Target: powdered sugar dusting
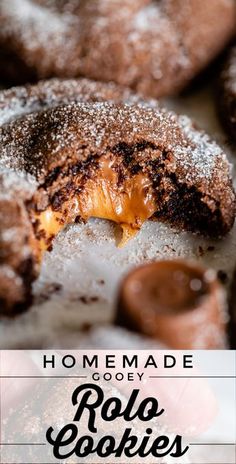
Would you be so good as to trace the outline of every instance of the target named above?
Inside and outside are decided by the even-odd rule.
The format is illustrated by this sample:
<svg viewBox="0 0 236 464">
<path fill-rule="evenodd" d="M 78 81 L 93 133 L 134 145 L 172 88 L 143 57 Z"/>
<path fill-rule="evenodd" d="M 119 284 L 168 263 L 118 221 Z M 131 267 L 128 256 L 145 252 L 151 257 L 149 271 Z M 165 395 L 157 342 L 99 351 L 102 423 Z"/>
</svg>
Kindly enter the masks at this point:
<svg viewBox="0 0 236 464">
<path fill-rule="evenodd" d="M 187 174 L 186 177 L 187 181 L 191 176 L 191 172 L 193 165 L 198 177 L 207 178 L 211 178 L 213 172 L 218 162 L 219 162 L 218 168 L 220 171 L 223 167 L 228 165 L 227 157 L 222 151 L 221 147 L 215 142 L 205 133 L 194 128 L 193 123 L 187 116 L 179 116 L 179 122 L 186 136 L 195 145 L 185 151 L 177 148 L 178 154 L 185 166 Z M 226 170 L 226 176 L 228 173 Z"/>
<path fill-rule="evenodd" d="M 146 47 L 144 37 L 150 35 L 150 30 L 154 31 L 155 40 L 148 44 L 151 48 L 153 56 L 155 56 L 155 61 L 153 58 L 151 72 L 153 77 L 157 82 L 164 77 L 163 66 L 165 47 L 173 54 L 169 60 L 169 64 L 172 68 L 188 70 L 191 66 L 191 60 L 185 49 L 181 44 L 181 37 L 177 28 L 173 27 L 174 21 L 167 16 L 163 7 L 163 5 L 153 2 L 141 9 L 135 14 L 131 23 L 132 27 L 128 37 L 129 42 L 138 47 L 144 51 Z"/>
<path fill-rule="evenodd" d="M 87 101 L 92 100 L 97 101 L 101 101 L 105 98 L 117 100 L 123 100 L 132 104 L 136 103 L 141 99 L 128 90 L 119 88 L 112 84 L 105 85 L 84 79 L 78 81 L 74 80 L 63 81 L 56 79 L 49 81 L 41 82 L 37 86 L 19 87 L 0 92 L 0 127 L 10 123 L 14 124 L 17 119 L 21 118 L 22 124 L 22 132 L 24 127 L 24 116 L 28 122 L 28 131 L 33 127 L 34 121 L 34 115 L 62 104 L 67 105 L 71 102 Z M 35 168 L 32 172 L 35 176 L 32 176 L 25 165 L 24 156 L 28 157 L 22 147 L 13 136 L 10 143 L 5 148 L 1 147 L 0 166 L 0 175 L 1 173 L 0 186 L 1 194 L 5 196 L 10 193 L 10 189 L 14 187 L 16 191 L 27 190 L 32 194 L 37 185 L 36 174 Z M 3 143 L 4 137 L 3 133 L 0 128 Z M 60 141 L 62 147 L 63 143 L 62 137 Z M 62 116 L 66 117 L 66 110 Z M 41 157 L 39 153 L 36 157 Z"/>
<path fill-rule="evenodd" d="M 20 98 L 14 97 L 10 100 L 9 105 L 0 111 L 0 117 L 3 122 L 10 119 L 9 126 L 3 124 L 2 131 L 1 156 L 1 165 L 33 174 L 37 179 L 40 175 L 44 165 L 48 164 L 47 157 L 55 155 L 59 156 L 63 149 L 75 145 L 77 140 L 88 140 L 88 146 L 95 147 L 102 153 L 107 145 L 113 146 L 121 141 L 132 143 L 143 138 L 173 153 L 174 157 L 172 161 L 173 169 L 179 169 L 180 182 L 182 177 L 184 182 L 195 182 L 202 179 L 211 179 L 215 172 L 218 171 L 219 177 L 227 181 L 229 170 L 226 158 L 221 149 L 203 133 L 194 129 L 191 121 L 185 117 L 178 117 L 157 106 L 151 107 L 142 104 L 141 99 L 139 105 L 134 106 L 131 98 L 129 105 L 117 106 L 105 102 L 93 103 L 78 103 L 79 98 L 83 101 L 83 95 L 75 97 L 71 91 L 68 98 L 66 93 L 57 96 L 53 91 L 48 94 L 50 86 L 46 84 L 44 91 L 46 98 L 43 103 L 37 100 L 38 94 L 29 96 L 29 101 L 22 106 L 20 102 L 25 101 L 24 91 Z M 31 136 L 35 133 L 39 133 L 37 144 L 38 152 L 34 152 L 29 156 L 28 152 L 31 143 Z M 47 126 L 54 129 L 47 133 Z M 21 117 L 19 121 L 12 117 L 15 111 L 15 118 Z M 70 103 L 74 99 L 77 103 Z M 64 91 L 68 90 L 65 85 Z"/>
<path fill-rule="evenodd" d="M 0 92 L 0 126 L 26 114 L 42 111 L 44 109 L 52 108 L 61 104 L 67 104 L 71 102 L 102 101 L 106 99 L 112 102 L 117 100 L 132 104 L 139 102 L 141 98 L 127 89 L 124 89 L 111 83 L 105 84 L 86 79 L 72 80 L 51 79 L 47 81 L 40 81 L 36 86 L 16 87 Z M 156 100 L 150 100 L 147 105 L 157 105 Z"/>
<path fill-rule="evenodd" d="M 68 12 L 62 15 L 56 8 L 52 9 L 39 5 L 35 2 L 30 0 L 15 0 L 7 1 L 3 0 L 1 3 L 1 16 L 8 19 L 1 22 L 1 35 L 4 37 L 11 37 L 12 35 L 18 37 L 25 50 L 25 58 L 27 65 L 35 67 L 40 52 L 40 63 L 42 76 L 51 67 L 59 73 L 61 69 L 65 66 L 66 57 L 76 48 L 79 38 L 79 20 L 77 17 L 75 25 L 75 17 Z"/>
</svg>

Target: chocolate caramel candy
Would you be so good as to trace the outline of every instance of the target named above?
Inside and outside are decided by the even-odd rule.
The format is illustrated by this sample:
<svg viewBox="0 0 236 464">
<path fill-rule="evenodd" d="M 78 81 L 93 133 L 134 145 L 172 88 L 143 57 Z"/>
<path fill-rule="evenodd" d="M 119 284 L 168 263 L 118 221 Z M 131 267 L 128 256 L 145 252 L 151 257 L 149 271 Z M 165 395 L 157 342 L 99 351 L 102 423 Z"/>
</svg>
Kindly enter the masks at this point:
<svg viewBox="0 0 236 464">
<path fill-rule="evenodd" d="M 226 322 L 225 299 L 224 291 L 216 277 L 215 272 L 184 261 L 161 261 L 143 265 L 130 272 L 122 283 L 118 299 L 116 318 L 118 324 L 160 340 L 172 348 L 179 349 L 219 349 L 225 347 L 225 328 Z"/>
</svg>

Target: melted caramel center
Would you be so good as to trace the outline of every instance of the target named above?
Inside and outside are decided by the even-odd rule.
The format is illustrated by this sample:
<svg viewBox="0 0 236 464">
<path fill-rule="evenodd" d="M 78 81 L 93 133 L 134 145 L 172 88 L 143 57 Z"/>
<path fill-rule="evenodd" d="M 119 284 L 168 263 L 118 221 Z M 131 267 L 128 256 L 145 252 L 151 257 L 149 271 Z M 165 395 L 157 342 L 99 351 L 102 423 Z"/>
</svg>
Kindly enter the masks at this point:
<svg viewBox="0 0 236 464">
<path fill-rule="evenodd" d="M 121 187 L 118 186 L 118 175 L 112 168 L 108 161 L 105 157 L 99 161 L 99 167 L 94 177 L 87 180 L 81 192 L 63 203 L 60 211 L 53 211 L 51 207 L 40 213 L 33 216 L 36 221 L 41 251 L 48 249 L 51 244 L 52 240 L 65 225 L 74 222 L 78 216 L 85 221 L 92 217 L 107 219 L 112 221 L 120 225 L 122 229 L 122 238 L 118 246 L 124 246 L 129 239 L 135 235 L 140 229 L 143 223 L 153 215 L 156 209 L 156 203 L 154 198 L 152 184 L 148 176 L 141 173 L 134 175 L 123 182 Z"/>
</svg>

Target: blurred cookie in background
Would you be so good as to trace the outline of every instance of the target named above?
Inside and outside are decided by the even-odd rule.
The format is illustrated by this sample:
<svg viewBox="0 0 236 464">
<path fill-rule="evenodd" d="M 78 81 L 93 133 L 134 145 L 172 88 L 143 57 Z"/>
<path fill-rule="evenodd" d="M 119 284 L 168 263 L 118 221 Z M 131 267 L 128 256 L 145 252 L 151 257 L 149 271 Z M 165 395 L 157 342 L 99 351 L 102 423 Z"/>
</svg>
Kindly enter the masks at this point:
<svg viewBox="0 0 236 464">
<path fill-rule="evenodd" d="M 236 143 L 236 44 L 230 48 L 220 77 L 219 84 L 219 114 L 222 122 L 231 139 Z"/>
<path fill-rule="evenodd" d="M 0 81 L 4 81 L 9 85 L 53 76 L 66 77 L 83 76 L 105 81 L 113 81 L 132 88 L 143 94 L 158 97 L 175 93 L 181 90 L 220 53 L 234 33 L 236 20 L 235 4 L 234 0 L 213 0 L 206 2 L 199 0 L 165 0 L 155 1 L 139 0 L 135 2 L 128 0 L 97 0 L 93 2 L 68 0 L 61 2 L 42 0 L 2 0 L 0 4 L 0 62 L 1 68 Z"/>
</svg>

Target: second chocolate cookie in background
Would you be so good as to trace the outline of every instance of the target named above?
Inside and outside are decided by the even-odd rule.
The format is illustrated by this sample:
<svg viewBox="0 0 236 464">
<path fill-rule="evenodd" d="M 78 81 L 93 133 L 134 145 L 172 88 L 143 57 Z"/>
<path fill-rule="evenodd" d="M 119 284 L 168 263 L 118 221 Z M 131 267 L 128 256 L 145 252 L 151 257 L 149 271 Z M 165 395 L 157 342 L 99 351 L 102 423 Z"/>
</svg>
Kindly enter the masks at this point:
<svg viewBox="0 0 236 464">
<path fill-rule="evenodd" d="M 207 2 L 200 0 L 135 0 L 116 0 L 112 1 L 104 0 L 75 2 L 71 0 L 66 0 L 62 2 L 42 0 L 0 0 L 0 81 L 4 79 L 7 84 L 25 82 L 53 76 L 66 77 L 83 76 L 104 81 L 112 81 L 131 88 L 143 94 L 157 97 L 173 94 L 180 91 L 221 52 L 233 35 L 235 23 L 235 0 L 211 0 Z"/>
<path fill-rule="evenodd" d="M 218 103 L 219 101 L 219 115 L 222 122 L 225 128 L 228 133 L 231 140 L 235 145 L 236 141 L 236 45 L 233 45 L 228 52 L 228 55 L 224 64 L 222 72 L 219 81 L 219 93 L 218 91 L 219 98 Z"/>
</svg>

